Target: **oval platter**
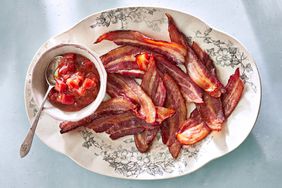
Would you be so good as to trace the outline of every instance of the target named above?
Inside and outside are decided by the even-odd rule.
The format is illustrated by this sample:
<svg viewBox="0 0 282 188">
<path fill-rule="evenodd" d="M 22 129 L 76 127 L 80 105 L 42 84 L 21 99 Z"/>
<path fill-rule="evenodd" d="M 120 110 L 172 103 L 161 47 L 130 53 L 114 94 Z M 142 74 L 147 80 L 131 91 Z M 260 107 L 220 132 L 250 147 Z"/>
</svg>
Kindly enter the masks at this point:
<svg viewBox="0 0 282 188">
<path fill-rule="evenodd" d="M 156 39 L 169 40 L 167 28 L 167 20 L 165 13 L 171 14 L 182 32 L 186 34 L 190 40 L 195 41 L 206 50 L 214 61 L 221 81 L 226 84 L 229 77 L 238 66 L 240 68 L 241 76 L 245 83 L 245 89 L 241 100 L 232 114 L 229 118 L 221 132 L 214 132 L 201 142 L 194 145 L 184 147 L 180 155 L 176 160 L 172 158 L 166 146 L 162 144 L 159 134 L 152 147 L 150 152 L 143 154 L 139 153 L 135 147 L 133 136 L 129 136 L 113 141 L 105 134 L 98 134 L 85 128 L 79 129 L 63 135 L 59 132 L 59 122 L 43 112 L 36 133 L 40 140 L 51 148 L 67 156 L 82 167 L 99 174 L 120 178 L 144 180 L 163 179 L 181 176 L 193 172 L 206 164 L 210 161 L 227 154 L 239 146 L 247 137 L 255 124 L 259 111 L 261 99 L 261 84 L 259 75 L 256 64 L 251 56 L 242 44 L 232 37 L 222 32 L 212 28 L 201 20 L 191 15 L 177 11 L 168 9 L 151 7 L 129 7 L 109 10 L 91 15 L 83 20 L 67 31 L 51 38 L 41 46 L 35 55 L 28 69 L 25 84 L 25 105 L 27 114 L 30 122 L 31 122 L 38 108 L 31 94 L 31 82 L 30 77 L 32 68 L 40 55 L 53 46 L 62 43 L 75 43 L 82 44 L 94 50 L 101 55 L 116 47 L 112 42 L 104 42 L 100 44 L 93 44 L 94 41 L 102 34 L 108 31 L 120 29 L 131 29 L 140 31 Z"/>
</svg>

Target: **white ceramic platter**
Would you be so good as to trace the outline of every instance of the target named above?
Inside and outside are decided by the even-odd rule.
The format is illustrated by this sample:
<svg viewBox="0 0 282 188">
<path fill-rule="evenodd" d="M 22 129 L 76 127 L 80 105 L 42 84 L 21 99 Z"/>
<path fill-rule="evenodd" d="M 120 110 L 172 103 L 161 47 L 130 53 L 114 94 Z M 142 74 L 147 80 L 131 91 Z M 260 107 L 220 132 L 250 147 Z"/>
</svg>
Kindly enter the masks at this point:
<svg viewBox="0 0 282 188">
<path fill-rule="evenodd" d="M 36 134 L 43 142 L 51 148 L 66 155 L 81 166 L 91 171 L 104 175 L 121 178 L 136 179 L 162 179 L 176 177 L 190 173 L 198 169 L 210 161 L 226 154 L 237 148 L 244 141 L 251 131 L 255 123 L 259 110 L 261 98 L 261 85 L 258 71 L 254 60 L 242 44 L 230 36 L 212 28 L 197 18 L 188 14 L 169 9 L 146 7 L 134 7 L 130 8 L 121 8 L 109 10 L 100 13 L 96 13 L 86 18 L 69 30 L 57 36 L 50 38 L 47 42 L 43 44 L 34 57 L 27 72 L 25 87 L 25 102 L 27 114 L 31 122 L 37 110 L 37 106 L 34 101 L 31 92 L 30 77 L 32 68 L 40 55 L 53 46 L 62 43 L 77 43 L 82 44 L 102 55 L 117 46 L 110 42 L 106 41 L 96 45 L 93 44 L 97 37 L 108 31 L 120 29 L 131 29 L 140 31 L 156 39 L 169 40 L 167 28 L 167 21 L 165 13 L 171 14 L 179 27 L 190 39 L 199 43 L 201 47 L 207 51 L 215 62 L 221 80 L 225 85 L 229 77 L 238 66 L 240 68 L 241 76 L 245 83 L 245 89 L 242 98 L 237 107 L 228 120 L 224 128 L 221 132 L 217 132 L 210 134 L 204 141 L 192 146 L 184 147 L 178 159 L 174 160 L 169 153 L 167 147 L 161 143 L 160 135 L 158 136 L 149 153 L 142 154 L 137 151 L 134 144 L 133 136 L 129 136 L 113 141 L 105 134 L 97 134 L 87 129 L 79 129 L 63 135 L 59 134 L 59 121 L 53 119 L 45 113 L 43 113 L 38 126 Z"/>
</svg>

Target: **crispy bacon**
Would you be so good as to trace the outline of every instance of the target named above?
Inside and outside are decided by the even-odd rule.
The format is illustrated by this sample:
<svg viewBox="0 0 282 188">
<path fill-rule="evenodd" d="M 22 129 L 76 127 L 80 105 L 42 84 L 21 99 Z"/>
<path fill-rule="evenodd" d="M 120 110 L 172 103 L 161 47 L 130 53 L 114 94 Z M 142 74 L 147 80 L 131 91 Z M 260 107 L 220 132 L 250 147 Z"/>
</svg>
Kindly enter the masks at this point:
<svg viewBox="0 0 282 188">
<path fill-rule="evenodd" d="M 144 130 L 144 132 L 137 134 L 134 135 L 134 138 L 135 144 L 139 152 L 140 151 L 142 153 L 147 152 L 150 148 L 151 144 L 152 146 L 153 141 L 155 138 L 159 130 L 159 127 L 156 127 L 156 128 L 149 130 Z"/>
<path fill-rule="evenodd" d="M 176 159 L 178 156 L 180 152 L 182 147 L 181 143 L 177 140 L 170 146 L 169 147 L 169 152 L 171 153 L 172 157 Z"/>
<path fill-rule="evenodd" d="M 113 126 L 105 132 L 108 134 L 112 134 L 121 130 L 136 128 L 141 127 L 145 128 L 143 126 L 139 125 L 137 120 L 136 117 L 132 117 L 132 118 L 126 121 L 122 122 L 120 122 L 120 123 Z"/>
<path fill-rule="evenodd" d="M 132 117 L 129 119 L 125 121 L 115 125 L 110 128 L 105 132 L 108 134 L 110 134 L 110 138 L 114 140 L 124 136 L 130 135 L 134 135 L 142 133 L 145 129 L 145 126 L 142 125 L 148 124 L 147 123 L 140 119 L 139 119 L 132 114 Z"/>
<path fill-rule="evenodd" d="M 153 61 L 154 61 L 154 60 L 153 56 L 148 53 L 143 53 L 141 54 L 140 54 L 136 56 L 136 60 L 137 66 L 138 66 L 140 70 L 145 71 L 148 69 L 148 65 Z"/>
<path fill-rule="evenodd" d="M 168 140 L 167 138 L 166 145 L 171 149 L 169 149 L 173 157 L 176 158 L 178 155 L 180 151 L 181 145 L 177 143 L 178 141 L 176 138 L 176 134 L 181 124 L 185 121 L 187 113 L 185 101 L 176 82 L 167 74 L 165 74 L 164 77 L 164 81 L 167 91 L 167 95 L 170 97 L 167 97 L 165 104 L 166 107 L 170 108 L 175 109 L 175 113 L 172 117 L 167 120 L 168 136 Z M 161 129 L 161 131 L 165 131 L 166 133 L 166 130 Z"/>
<path fill-rule="evenodd" d="M 126 129 L 120 129 L 115 132 L 111 134 L 110 133 L 110 138 L 114 140 L 115 140 L 122 137 L 129 135 L 134 135 L 140 133 L 144 131 L 144 127 L 140 126 L 139 126 L 133 125 L 135 126 L 124 128 Z"/>
<path fill-rule="evenodd" d="M 176 23 L 175 23 L 173 18 L 170 14 L 166 13 L 166 15 L 168 19 L 168 30 L 171 41 L 175 42 L 175 43 L 183 45 L 186 49 L 189 49 L 189 44 L 187 39 L 186 38 L 185 34 L 180 31 L 176 25 Z"/>
<path fill-rule="evenodd" d="M 120 62 L 120 63 L 109 66 L 105 66 L 107 72 L 110 73 L 115 73 L 120 70 L 139 70 L 139 68 L 135 61 L 122 61 L 124 62 Z"/>
<path fill-rule="evenodd" d="M 105 67 L 111 67 L 111 66 L 125 62 L 135 62 L 135 56 L 142 53 L 146 52 L 146 50 L 136 47 L 132 46 L 124 45 L 126 46 L 121 46 L 114 49 L 105 54 L 100 57 Z"/>
<path fill-rule="evenodd" d="M 108 115 L 92 121 L 92 122 L 86 125 L 86 127 L 93 129 L 96 133 L 100 133 L 104 132 L 113 126 L 113 122 L 111 122 L 112 118 L 116 116 L 117 115 L 112 115 L 110 116 Z"/>
<path fill-rule="evenodd" d="M 113 72 L 119 74 L 120 74 L 124 76 L 127 76 L 137 78 L 142 78 L 144 74 L 144 71 L 138 70 L 117 70 Z"/>
<path fill-rule="evenodd" d="M 162 140 L 163 144 L 166 144 L 168 140 L 169 136 L 169 131 L 168 122 L 166 121 L 162 123 L 161 128 L 160 126 Z"/>
<path fill-rule="evenodd" d="M 203 99 L 204 99 L 204 103 L 196 105 L 199 112 L 200 112 L 201 116 L 208 126 L 213 130 L 220 131 L 222 128 L 225 118 L 222 106 L 222 101 L 217 98 L 215 98 L 206 93 L 205 92 Z"/>
<path fill-rule="evenodd" d="M 171 15 L 167 14 L 166 14 L 168 18 L 169 22 L 168 29 L 170 36 L 171 41 L 179 44 L 185 46 L 187 51 L 187 55 L 185 61 L 186 68 L 190 77 L 196 84 L 207 92 L 212 96 L 216 97 L 220 97 L 223 87 L 223 86 L 216 76 L 210 73 L 199 58 L 197 56 L 189 44 L 186 37 L 177 27 Z"/>
<path fill-rule="evenodd" d="M 204 122 L 206 121 L 206 122 L 211 129 L 216 130 L 221 130 L 225 118 L 222 111 L 223 107 L 222 106 L 221 98 L 217 98 L 212 96 L 210 96 L 206 93 L 204 97 L 206 99 L 204 104 L 198 104 L 196 105 L 202 114 L 203 114 Z M 197 43 L 193 42 L 192 47 L 195 51 L 195 52 L 201 61 L 207 69 L 212 75 L 216 76 L 216 70 L 212 60 L 211 59 L 207 53 L 201 49 L 199 45 Z M 203 137 L 207 132 L 209 132 L 204 130 L 205 126 L 201 124 L 203 122 L 199 122 L 197 126 L 195 125 L 189 127 L 193 127 L 194 128 L 190 128 L 187 126 L 189 130 L 194 131 L 199 129 L 203 131 Z"/>
<path fill-rule="evenodd" d="M 221 93 L 224 93 L 224 88 L 222 84 L 214 74 L 213 76 L 213 73 L 208 71 L 208 70 L 203 62 L 199 60 L 195 53 L 191 49 L 188 53 L 188 57 L 189 61 L 190 62 L 186 63 L 186 67 L 191 78 L 197 85 L 203 89 L 212 96 L 217 98 L 221 96 Z"/>
<path fill-rule="evenodd" d="M 166 119 L 170 117 L 175 113 L 174 109 L 166 108 L 159 106 L 155 106 L 156 115 L 155 122 L 152 123 L 157 123 L 159 124 L 163 122 Z M 128 99 L 131 100 L 135 101 L 135 99 L 129 95 L 129 96 L 126 95 L 124 89 L 120 87 L 116 84 L 109 81 L 107 84 L 107 90 L 108 94 L 113 97 L 122 96 L 126 98 L 130 98 Z M 158 92 L 152 93 L 153 97 L 153 98 L 157 99 L 155 101 L 156 104 L 161 105 L 163 104 L 162 100 L 158 100 L 158 98 L 155 98 L 154 95 L 158 95 Z M 135 108 L 133 111 L 136 112 Z M 163 93 L 162 95 L 164 95 Z"/>
<path fill-rule="evenodd" d="M 166 107 L 170 108 L 175 109 L 175 113 L 172 117 L 168 119 L 169 135 L 169 136 L 168 140 L 166 144 L 169 146 L 176 140 L 175 135 L 175 134 L 182 123 L 185 121 L 187 113 L 186 107 L 184 99 L 176 82 L 167 74 L 165 74 L 164 77 L 164 82 L 167 89 L 167 93 L 169 97 L 167 97 L 165 104 Z"/>
<path fill-rule="evenodd" d="M 156 122 L 158 122 L 158 123 L 160 126 L 157 125 L 144 124 L 142 125 L 146 128 L 145 131 L 134 136 L 135 144 L 137 148 L 140 152 L 144 152 L 148 151 L 153 141 L 159 130 L 159 127 L 161 126 L 162 127 L 161 123 L 165 120 L 172 116 L 175 112 L 175 110 L 169 108 L 161 107 L 156 106 L 157 116 Z"/>
<path fill-rule="evenodd" d="M 240 100 L 241 97 L 244 89 L 244 84 L 241 78 L 240 77 L 240 72 L 238 67 L 235 71 L 236 72 L 232 75 L 231 75 L 225 88 L 226 90 L 226 94 L 225 92 L 222 98 L 223 105 L 225 117 L 227 118 L 233 111 L 237 105 Z"/>
<path fill-rule="evenodd" d="M 205 103 L 201 105 L 197 104 L 198 109 L 200 109 L 201 114 L 206 114 L 202 116 L 204 117 L 204 121 L 199 122 L 198 125 L 190 126 L 191 127 L 190 129 L 188 125 L 187 128 L 190 131 L 195 131 L 194 129 L 198 130 L 199 129 L 203 131 L 202 133 L 203 135 L 201 136 L 205 137 L 205 133 L 208 134 L 208 131 L 203 128 L 207 127 L 203 125 L 200 123 L 207 121 L 205 124 L 207 123 L 210 128 L 214 130 L 221 130 L 225 118 L 222 112 L 223 107 L 222 106 L 221 98 L 217 98 L 212 96 L 206 96 L 210 94 L 205 94 Z M 212 75 L 216 76 L 216 70 L 212 60 L 206 52 L 200 48 L 200 47 L 197 43 L 193 42 L 192 47 L 195 51 L 195 52 L 201 61 L 207 69 Z M 186 131 L 187 133 L 191 133 Z M 224 90 L 223 88 L 222 91 Z"/>
<path fill-rule="evenodd" d="M 108 81 L 107 84 L 107 86 L 106 91 L 109 96 L 113 98 L 114 97 L 122 96 L 126 98 L 127 98 L 123 93 L 122 89 L 120 88 L 116 85 L 115 84 Z"/>
<path fill-rule="evenodd" d="M 155 57 L 157 64 L 158 69 L 163 73 L 165 74 L 166 73 L 170 75 L 178 84 L 182 93 L 183 96 L 187 102 L 203 103 L 202 96 L 202 90 L 195 84 L 193 82 L 189 76 L 190 75 L 185 74 L 181 69 L 167 60 L 163 57 L 159 55 L 155 55 L 154 57 Z"/>
<path fill-rule="evenodd" d="M 147 64 L 141 63 L 140 63 L 144 68 L 146 71 L 141 84 L 142 89 L 151 97 L 153 101 L 156 106 L 156 111 L 157 115 L 156 117 L 156 121 L 160 124 L 166 119 L 170 117 L 174 114 L 174 110 L 172 109 L 161 107 L 164 103 L 166 95 L 166 89 L 164 85 L 163 81 L 158 72 L 154 61 L 153 56 L 149 56 L 148 54 L 143 54 L 145 55 L 140 57 L 147 59 L 140 59 L 141 62 L 149 60 Z M 144 132 L 137 134 L 134 136 L 135 144 L 137 148 L 140 152 L 144 152 L 148 151 L 152 143 L 158 132 L 159 128 L 159 127 L 155 125 L 153 129 L 146 129 Z"/>
<path fill-rule="evenodd" d="M 196 42 L 193 42 L 191 47 L 194 51 L 198 57 L 202 62 L 204 64 L 208 71 L 214 75 L 216 75 L 216 69 L 212 59 L 210 58 L 209 54 L 202 49 Z"/>
<path fill-rule="evenodd" d="M 181 124 L 185 121 L 187 113 L 186 107 L 184 99 L 176 82 L 167 74 L 165 74 L 164 77 L 164 82 L 167 89 L 167 93 L 169 97 L 167 97 L 165 104 L 166 107 L 170 108 L 175 109 L 175 113 L 172 117 L 167 120 L 169 129 L 169 136 L 168 140 L 166 144 L 169 146 L 176 141 L 175 135 L 177 131 Z"/>
<path fill-rule="evenodd" d="M 60 131 L 62 134 L 81 126 L 82 126 L 89 123 L 95 119 L 107 114 L 118 114 L 123 113 L 130 110 L 135 110 L 137 106 L 128 100 L 122 97 L 115 97 L 117 98 L 113 98 L 101 103 L 101 104 L 95 112 L 89 116 L 80 120 L 75 122 L 67 121 L 60 123 Z"/>
<path fill-rule="evenodd" d="M 150 123 L 154 123 L 156 118 L 156 112 L 155 107 L 151 99 L 141 88 L 136 82 L 134 79 L 129 78 L 125 77 L 115 74 L 108 74 L 108 82 L 110 82 L 110 85 L 114 85 L 119 91 L 119 95 L 123 95 L 126 96 L 133 101 L 139 104 L 140 106 L 139 113 L 140 117 L 144 118 L 146 122 Z"/>
<path fill-rule="evenodd" d="M 132 112 L 129 111 L 121 114 L 111 114 L 105 115 L 99 118 L 94 120 L 86 125 L 86 127 L 92 129 L 96 132 L 98 133 L 107 131 L 107 130 L 116 125 L 118 125 L 124 122 L 128 122 L 135 118 L 135 117 Z"/>
<path fill-rule="evenodd" d="M 169 118 L 175 114 L 175 110 L 170 108 L 160 107 L 161 106 L 156 106 L 156 110 L 157 114 L 156 121 L 157 122 L 160 124 L 161 123 L 165 120 Z"/>
<path fill-rule="evenodd" d="M 146 52 L 144 49 L 139 48 L 131 46 L 122 46 L 115 49 L 114 49 L 100 57 L 104 65 L 107 72 L 110 73 L 117 73 L 128 76 L 131 76 L 139 78 L 143 77 L 144 71 L 140 70 L 137 64 L 136 63 L 136 55 Z"/>
<path fill-rule="evenodd" d="M 196 107 L 191 113 L 190 116 L 190 118 L 192 118 L 198 121 L 203 121 L 203 120 L 200 113 Z"/>
<path fill-rule="evenodd" d="M 128 45 L 135 46 L 143 48 L 148 49 L 161 54 L 167 57 L 168 59 L 173 61 L 177 63 L 184 63 L 187 52 L 185 48 L 181 45 L 176 43 L 157 40 L 152 39 L 137 31 L 127 30 L 118 30 L 114 31 L 111 31 L 102 35 L 97 39 L 95 43 L 98 43 L 104 40 L 109 40 L 114 42 L 118 45 Z"/>
<path fill-rule="evenodd" d="M 142 125 L 143 121 L 137 118 L 136 117 L 132 112 L 126 112 L 122 114 L 110 115 L 106 115 L 100 118 L 96 119 L 87 125 L 86 127 L 92 129 L 96 132 L 105 132 L 105 130 L 107 134 L 109 134 L 111 139 L 117 139 L 124 136 L 135 134 L 142 132 L 146 129 Z"/>
<path fill-rule="evenodd" d="M 155 103 L 156 104 L 160 106 L 163 106 L 164 103 L 166 98 L 166 89 L 162 78 L 160 76 L 158 79 L 158 84 L 155 95 L 154 94 L 153 100 Z"/>
<path fill-rule="evenodd" d="M 147 70 L 142 80 L 141 86 L 144 91 L 151 97 L 154 104 L 158 106 L 163 106 L 166 96 L 166 89 L 164 85 L 163 81 L 156 67 L 155 61 L 154 60 L 152 55 L 150 58 L 150 62 L 148 65 Z"/>
<path fill-rule="evenodd" d="M 137 127 L 138 122 L 139 122 L 141 121 L 137 118 L 135 116 L 132 112 L 131 114 L 128 114 L 124 120 L 125 121 L 117 120 L 113 120 L 114 122 L 118 122 L 114 124 L 111 128 L 106 131 L 107 134 L 111 134 L 121 129 L 124 129 L 134 127 L 136 125 Z"/>
<path fill-rule="evenodd" d="M 177 134 L 177 138 L 178 140 L 181 144 L 190 145 L 194 144 L 202 140 L 208 136 L 211 131 L 209 127 L 206 124 L 206 123 L 195 118 L 188 118 L 182 125 Z"/>
</svg>

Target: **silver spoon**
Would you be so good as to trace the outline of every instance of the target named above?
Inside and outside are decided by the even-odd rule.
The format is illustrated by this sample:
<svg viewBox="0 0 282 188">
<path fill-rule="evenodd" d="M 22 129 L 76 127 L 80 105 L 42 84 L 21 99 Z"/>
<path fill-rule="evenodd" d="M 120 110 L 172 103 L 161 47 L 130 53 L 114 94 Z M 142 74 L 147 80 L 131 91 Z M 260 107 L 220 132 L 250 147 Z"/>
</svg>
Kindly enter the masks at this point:
<svg viewBox="0 0 282 188">
<path fill-rule="evenodd" d="M 42 102 L 36 115 L 28 132 L 20 148 L 20 154 L 21 158 L 25 157 L 28 153 L 30 150 L 34 136 L 35 131 L 40 117 L 41 113 L 43 109 L 49 93 L 54 87 L 56 82 L 54 76 L 55 72 L 59 62 L 62 57 L 63 56 L 56 56 L 53 61 L 51 61 L 45 70 L 45 80 L 46 80 L 48 84 L 48 88 Z"/>
</svg>

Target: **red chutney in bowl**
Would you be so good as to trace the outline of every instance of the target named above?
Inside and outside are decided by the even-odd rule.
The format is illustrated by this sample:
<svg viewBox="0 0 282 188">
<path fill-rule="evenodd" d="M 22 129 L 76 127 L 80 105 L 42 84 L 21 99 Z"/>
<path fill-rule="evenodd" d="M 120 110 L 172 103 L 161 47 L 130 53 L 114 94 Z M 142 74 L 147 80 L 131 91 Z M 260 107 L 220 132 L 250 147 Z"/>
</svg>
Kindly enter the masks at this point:
<svg viewBox="0 0 282 188">
<path fill-rule="evenodd" d="M 54 75 L 56 82 L 55 86 L 49 94 L 48 98 L 51 103 L 55 106 L 64 111 L 78 111 L 93 102 L 97 96 L 100 87 L 99 82 L 99 76 L 97 71 L 93 63 L 88 59 L 78 54 L 68 53 L 61 56 L 54 57 L 58 60 L 58 67 L 57 67 Z"/>
</svg>

